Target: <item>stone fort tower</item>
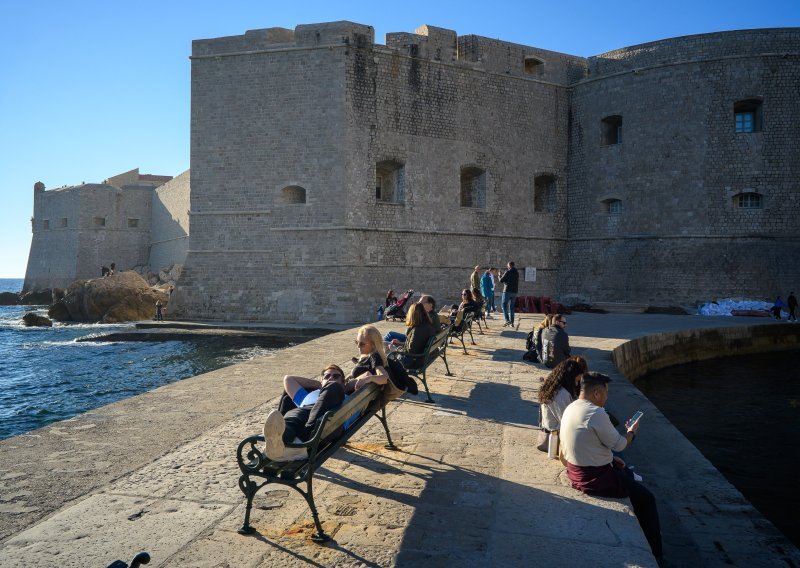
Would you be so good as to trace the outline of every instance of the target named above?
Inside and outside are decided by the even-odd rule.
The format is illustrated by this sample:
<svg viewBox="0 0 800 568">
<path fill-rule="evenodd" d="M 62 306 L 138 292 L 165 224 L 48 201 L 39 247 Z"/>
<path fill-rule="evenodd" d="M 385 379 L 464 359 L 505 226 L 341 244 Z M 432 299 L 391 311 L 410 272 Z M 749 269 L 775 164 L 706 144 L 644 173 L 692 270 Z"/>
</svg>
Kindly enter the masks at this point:
<svg viewBox="0 0 800 568">
<path fill-rule="evenodd" d="M 523 282 L 520 294 L 550 295 L 568 300 L 637 302 L 661 304 L 691 303 L 725 295 L 770 297 L 799 282 L 800 240 L 794 219 L 799 215 L 798 108 L 800 29 L 729 32 L 666 40 L 619 50 L 587 59 L 427 26 L 410 33 L 387 33 L 385 45 L 375 44 L 373 28 L 348 21 L 250 31 L 241 36 L 194 41 L 192 59 L 190 244 L 172 314 L 189 319 L 262 321 L 347 322 L 368 320 L 385 290 L 411 287 L 431 293 L 444 302 L 454 302 L 474 264 L 503 266 L 507 260 L 538 269 L 536 282 Z"/>
<path fill-rule="evenodd" d="M 99 277 L 101 268 L 115 262 L 117 270 L 129 270 L 135 267 L 149 266 L 157 270 L 183 261 L 188 242 L 189 171 L 185 172 L 178 177 L 144 174 L 135 169 L 109 178 L 101 183 L 84 183 L 45 191 L 44 183 L 37 182 L 34 187 L 34 214 L 31 220 L 33 233 L 23 289 L 27 292 L 55 288 L 66 288 L 73 280 Z"/>
</svg>

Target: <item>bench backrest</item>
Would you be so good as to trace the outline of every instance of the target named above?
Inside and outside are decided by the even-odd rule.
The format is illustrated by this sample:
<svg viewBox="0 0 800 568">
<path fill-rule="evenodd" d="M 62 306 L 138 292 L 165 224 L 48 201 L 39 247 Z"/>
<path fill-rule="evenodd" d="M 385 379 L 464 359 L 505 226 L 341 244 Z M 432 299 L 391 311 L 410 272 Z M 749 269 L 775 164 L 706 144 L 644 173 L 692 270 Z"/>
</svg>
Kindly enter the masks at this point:
<svg viewBox="0 0 800 568">
<path fill-rule="evenodd" d="M 451 325 L 446 328 L 435 336 L 430 338 L 425 353 L 425 365 L 426 367 L 438 358 L 442 350 L 446 349 L 448 339 L 451 329 Z"/>
<path fill-rule="evenodd" d="M 380 397 L 381 393 L 381 386 L 374 383 L 370 383 L 357 391 L 352 395 L 348 399 L 343 406 L 338 409 L 330 416 L 326 422 L 323 430 L 321 439 L 324 440 L 330 435 L 339 431 L 345 422 L 354 415 L 363 413 L 370 402 Z"/>
</svg>

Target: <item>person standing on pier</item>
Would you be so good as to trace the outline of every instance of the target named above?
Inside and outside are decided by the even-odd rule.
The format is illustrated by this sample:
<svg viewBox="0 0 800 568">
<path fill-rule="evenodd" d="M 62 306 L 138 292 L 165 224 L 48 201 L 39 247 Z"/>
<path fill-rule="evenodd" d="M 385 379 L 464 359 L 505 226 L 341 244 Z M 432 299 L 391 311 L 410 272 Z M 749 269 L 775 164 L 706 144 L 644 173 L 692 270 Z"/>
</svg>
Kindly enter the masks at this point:
<svg viewBox="0 0 800 568">
<path fill-rule="evenodd" d="M 515 263 L 511 261 L 507 265 L 508 269 L 500 278 L 500 282 L 504 284 L 504 288 L 502 296 L 502 308 L 505 321 L 504 326 L 514 327 L 514 316 L 515 302 L 518 291 L 519 273 L 515 267 Z"/>
</svg>

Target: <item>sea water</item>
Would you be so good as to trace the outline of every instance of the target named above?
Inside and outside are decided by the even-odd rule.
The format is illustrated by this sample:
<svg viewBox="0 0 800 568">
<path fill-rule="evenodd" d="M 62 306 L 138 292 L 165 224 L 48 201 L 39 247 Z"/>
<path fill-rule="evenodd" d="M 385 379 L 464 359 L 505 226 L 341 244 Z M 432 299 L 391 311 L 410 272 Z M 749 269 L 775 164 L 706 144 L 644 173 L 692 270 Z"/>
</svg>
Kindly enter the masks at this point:
<svg viewBox="0 0 800 568">
<path fill-rule="evenodd" d="M 800 445 L 800 350 L 722 358 L 674 366 L 654 372 L 636 381 L 636 385 L 659 409 L 749 501 L 796 545 L 800 547 L 800 526 L 796 519 L 796 512 L 800 506 L 800 495 L 797 490 Z"/>
<path fill-rule="evenodd" d="M 139 394 L 166 384 L 270 353 L 288 344 L 264 338 L 251 340 L 211 338 L 186 341 L 142 342 L 75 342 L 77 338 L 98 334 L 133 329 L 133 324 L 55 324 L 52 328 L 23 326 L 22 317 L 28 310 L 47 315 L 44 306 L 0 306 L 0 440 L 20 434 L 124 398 Z M 22 279 L 0 279 L 0 292 L 20 292 L 23 283 Z"/>
</svg>

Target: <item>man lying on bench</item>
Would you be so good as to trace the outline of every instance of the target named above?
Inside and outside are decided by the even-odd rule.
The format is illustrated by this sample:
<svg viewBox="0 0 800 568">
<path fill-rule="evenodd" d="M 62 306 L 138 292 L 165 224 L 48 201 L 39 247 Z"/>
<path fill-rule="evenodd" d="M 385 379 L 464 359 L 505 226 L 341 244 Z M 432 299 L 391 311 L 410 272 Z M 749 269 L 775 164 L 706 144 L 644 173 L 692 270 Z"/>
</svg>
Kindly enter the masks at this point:
<svg viewBox="0 0 800 568">
<path fill-rule="evenodd" d="M 278 409 L 270 412 L 264 425 L 265 453 L 268 458 L 275 461 L 289 461 L 308 458 L 308 451 L 304 448 L 289 448 L 284 444 L 305 442 L 311 437 L 325 413 L 338 408 L 344 403 L 348 395 L 371 382 L 381 385 L 385 385 L 389 377 L 384 365 L 358 366 L 353 370 L 357 375 L 347 381 L 341 368 L 333 363 L 324 368 L 321 380 L 288 375 L 284 377 L 284 393 L 281 398 Z M 372 326 L 365 326 L 360 329 L 356 342 L 363 359 L 373 358 L 377 361 L 384 359 L 382 338 L 375 328 L 375 333 L 369 333 Z M 354 414 L 343 426 L 344 431 L 359 417 Z M 375 341 L 379 342 L 379 347 L 375 347 Z M 338 436 L 341 432 L 333 435 Z"/>
</svg>

